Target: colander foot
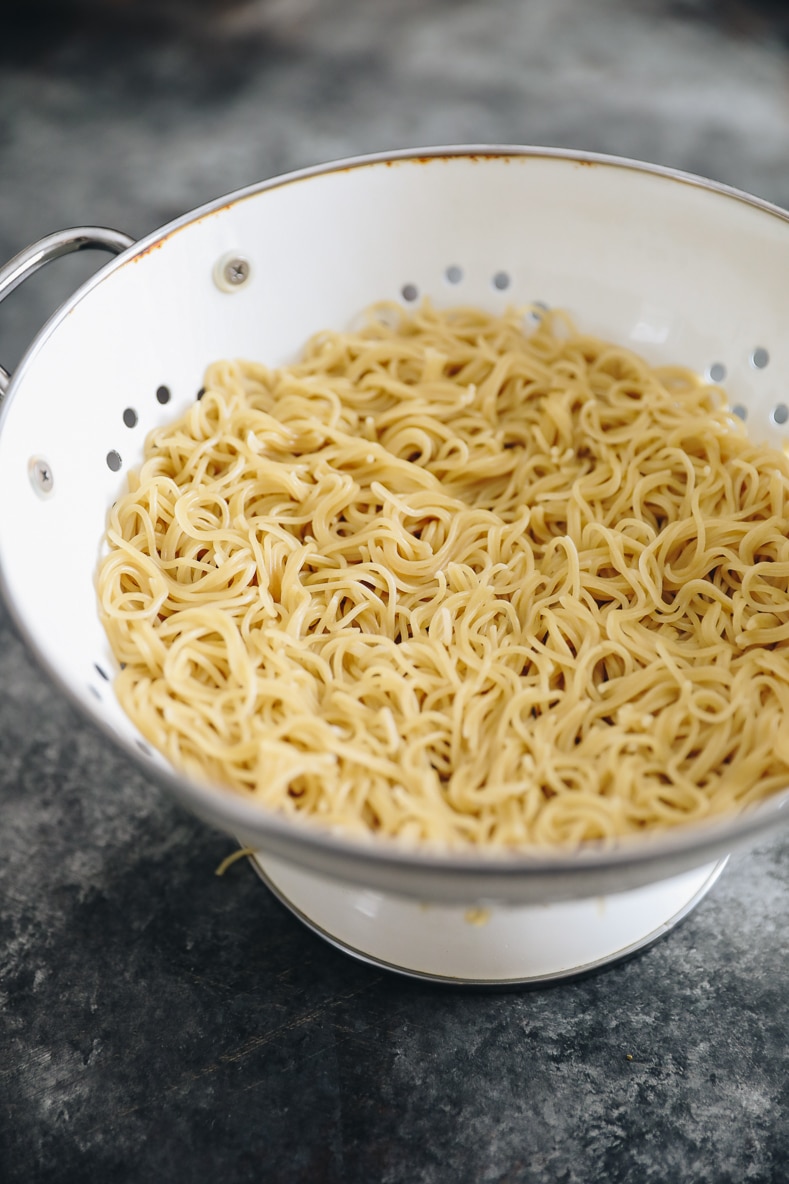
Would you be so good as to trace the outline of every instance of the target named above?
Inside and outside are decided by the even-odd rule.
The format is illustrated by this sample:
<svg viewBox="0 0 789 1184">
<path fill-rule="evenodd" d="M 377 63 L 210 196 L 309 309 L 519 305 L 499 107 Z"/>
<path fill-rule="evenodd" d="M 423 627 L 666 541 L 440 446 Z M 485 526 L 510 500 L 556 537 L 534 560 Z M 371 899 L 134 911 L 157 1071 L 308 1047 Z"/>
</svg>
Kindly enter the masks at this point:
<svg viewBox="0 0 789 1184">
<path fill-rule="evenodd" d="M 581 975 L 626 958 L 652 944 L 679 923 L 702 900 L 721 874 L 728 858 L 659 883 L 613 895 L 568 902 L 522 905 L 487 904 L 474 907 L 421 903 L 385 893 L 339 883 L 282 862 L 265 853 L 256 853 L 250 860 L 265 884 L 296 917 L 332 945 L 362 962 L 405 976 L 449 985 L 494 988 L 543 985 Z"/>
</svg>

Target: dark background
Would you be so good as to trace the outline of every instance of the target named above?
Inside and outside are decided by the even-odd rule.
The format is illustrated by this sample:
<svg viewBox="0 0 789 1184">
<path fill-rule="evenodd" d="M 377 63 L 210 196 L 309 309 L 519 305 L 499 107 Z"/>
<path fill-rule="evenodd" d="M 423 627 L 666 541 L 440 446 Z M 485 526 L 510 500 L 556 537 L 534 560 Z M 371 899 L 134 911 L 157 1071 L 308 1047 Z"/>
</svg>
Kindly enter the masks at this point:
<svg viewBox="0 0 789 1184">
<path fill-rule="evenodd" d="M 552 1184 L 789 1181 L 786 1050 L 789 842 L 784 834 L 735 859 L 712 894 L 682 927 L 642 956 L 587 980 L 537 992 L 470 994 L 412 984 L 356 964 L 307 933 L 269 897 L 245 862 L 218 879 L 213 870 L 233 845 L 177 810 L 73 716 L 30 663 L 0 612 L 0 1181 L 382 1181 L 391 1184 L 546 1181 Z M 557 144 L 644 158 L 710 175 L 789 206 L 789 15 L 785 3 L 729 0 L 400 0 L 161 0 L 6 0 L 0 15 L 0 260 L 48 231 L 76 224 L 108 224 L 137 236 L 228 190 L 292 168 L 359 152 L 411 145 L 470 142 Z M 84 257 L 54 264 L 0 307 L 0 360 L 12 368 L 46 316 L 96 264 Z"/>
</svg>

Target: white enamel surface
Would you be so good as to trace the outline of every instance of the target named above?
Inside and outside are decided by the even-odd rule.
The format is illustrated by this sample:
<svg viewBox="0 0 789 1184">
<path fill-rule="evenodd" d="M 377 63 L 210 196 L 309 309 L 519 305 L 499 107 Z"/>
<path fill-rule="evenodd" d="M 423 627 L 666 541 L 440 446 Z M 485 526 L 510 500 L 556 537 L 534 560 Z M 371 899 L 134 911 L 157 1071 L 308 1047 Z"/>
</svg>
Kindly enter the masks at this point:
<svg viewBox="0 0 789 1184">
<path fill-rule="evenodd" d="M 310 334 L 324 327 L 343 328 L 372 300 L 397 299 L 407 283 L 439 305 L 466 302 L 494 309 L 539 300 L 569 309 L 585 329 L 634 346 L 653 361 L 679 361 L 704 372 L 716 362 L 726 366 L 732 402 L 745 406 L 753 437 L 781 442 L 785 432 L 770 420 L 789 387 L 789 223 L 780 215 L 684 181 L 607 163 L 592 164 L 538 154 L 514 157 L 379 161 L 299 179 L 230 201 L 113 263 L 41 340 L 16 377 L 0 414 L 0 569 L 15 618 L 52 673 L 91 715 L 133 747 L 138 739 L 96 666 L 111 676 L 115 670 L 96 611 L 94 576 L 108 506 L 125 486 L 127 470 L 138 462 L 146 433 L 193 402 L 207 363 L 222 356 L 245 356 L 275 364 L 293 357 Z M 241 817 L 238 799 L 176 787 L 190 806 L 218 825 L 311 866 L 375 883 L 379 872 L 326 843 L 319 852 L 291 828 Z M 548 871 L 541 881 L 529 870 L 500 891 L 507 896 L 556 898 L 579 892 Z M 694 865 L 687 852 L 654 871 L 631 863 L 626 879 L 600 871 L 600 887 L 607 892 Z M 251 262 L 252 278 L 238 292 L 222 292 L 213 279 L 216 261 L 237 252 Z M 380 886 L 420 892 L 419 870 L 391 864 L 380 871 Z M 55 487 L 47 499 L 34 492 L 27 470 L 36 456 L 50 465 Z M 450 868 L 438 896 L 458 899 L 463 876 Z M 757 370 L 748 359 L 757 347 L 769 351 L 769 366 Z M 124 467 L 114 474 L 105 461 L 111 449 L 120 453 Z M 595 869 L 588 862 L 582 892 L 588 896 Z M 162 407 L 155 392 L 164 383 L 173 395 Z M 462 282 L 450 284 L 446 269 L 462 268 Z M 140 417 L 132 429 L 122 419 L 128 407 Z M 497 290 L 494 277 L 505 271 L 511 283 Z"/>
<path fill-rule="evenodd" d="M 254 858 L 260 872 L 285 903 L 323 935 L 357 956 L 416 975 L 455 980 L 466 983 L 490 983 L 544 981 L 589 969 L 624 956 L 663 934 L 703 896 L 717 877 L 720 866 L 709 865 L 664 882 L 620 894 L 570 902 L 520 906 L 488 905 L 484 907 L 449 906 L 410 901 L 370 889 L 352 888 L 301 870 L 261 853 Z"/>
</svg>

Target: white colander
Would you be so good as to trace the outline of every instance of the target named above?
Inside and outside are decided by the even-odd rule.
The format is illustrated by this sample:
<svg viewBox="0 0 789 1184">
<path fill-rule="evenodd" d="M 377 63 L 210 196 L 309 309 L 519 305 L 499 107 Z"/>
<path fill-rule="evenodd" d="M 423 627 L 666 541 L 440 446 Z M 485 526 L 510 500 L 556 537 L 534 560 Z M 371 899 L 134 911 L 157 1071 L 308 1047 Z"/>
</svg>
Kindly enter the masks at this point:
<svg viewBox="0 0 789 1184">
<path fill-rule="evenodd" d="M 568 309 L 585 330 L 631 346 L 654 362 L 679 361 L 722 383 L 755 438 L 782 445 L 789 431 L 789 215 L 767 203 L 701 179 L 628 161 L 542 149 L 451 148 L 354 159 L 263 183 L 207 205 L 136 244 L 113 231 L 81 229 L 51 236 L 0 270 L 0 299 L 37 266 L 60 253 L 91 246 L 121 254 L 78 291 L 41 332 L 10 381 L 0 414 L 0 576 L 10 611 L 32 651 L 73 702 L 137 763 L 194 811 L 259 852 L 258 865 L 275 890 L 313 926 L 354 953 L 411 973 L 458 981 L 495 982 L 551 978 L 589 967 L 645 944 L 687 911 L 712 882 L 726 854 L 788 814 L 786 792 L 744 817 L 568 856 L 445 856 L 401 851 L 378 842 L 348 841 L 263 812 L 245 799 L 189 782 L 149 749 L 116 703 L 112 687 L 115 665 L 97 614 L 94 578 L 108 507 L 121 490 L 151 428 L 180 414 L 196 397 L 206 365 L 219 357 L 244 356 L 275 364 L 292 359 L 313 331 L 346 326 L 365 305 L 380 299 L 475 304 L 493 311 L 536 300 Z"/>
</svg>

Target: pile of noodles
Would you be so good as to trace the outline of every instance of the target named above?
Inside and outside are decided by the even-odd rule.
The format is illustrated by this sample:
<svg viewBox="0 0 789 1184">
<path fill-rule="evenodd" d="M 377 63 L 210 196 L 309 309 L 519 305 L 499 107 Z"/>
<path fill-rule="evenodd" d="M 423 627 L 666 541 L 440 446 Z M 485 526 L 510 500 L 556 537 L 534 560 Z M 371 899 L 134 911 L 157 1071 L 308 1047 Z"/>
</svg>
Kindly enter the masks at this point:
<svg viewBox="0 0 789 1184">
<path fill-rule="evenodd" d="M 204 394 L 179 421 L 149 435 L 145 462 L 109 515 L 108 552 L 99 572 L 100 609 L 121 671 L 116 684 L 120 701 L 145 737 L 185 774 L 224 785 L 275 811 L 308 816 L 345 833 L 371 832 L 451 847 L 567 844 L 682 824 L 742 808 L 789 785 L 789 463 L 780 452 L 752 444 L 717 389 L 677 366 L 653 369 L 631 352 L 581 333 L 560 313 L 547 314 L 533 330 L 515 311 L 499 318 L 468 307 L 439 312 L 427 305 L 411 316 L 389 305 L 369 310 L 358 332 L 317 334 L 299 363 L 272 371 L 257 363 L 222 361 L 208 369 Z"/>
</svg>

